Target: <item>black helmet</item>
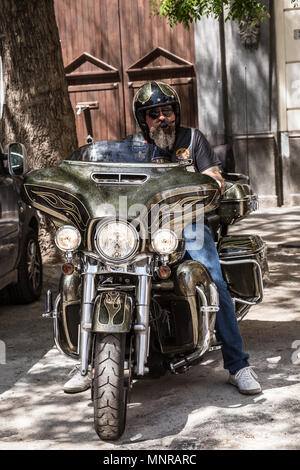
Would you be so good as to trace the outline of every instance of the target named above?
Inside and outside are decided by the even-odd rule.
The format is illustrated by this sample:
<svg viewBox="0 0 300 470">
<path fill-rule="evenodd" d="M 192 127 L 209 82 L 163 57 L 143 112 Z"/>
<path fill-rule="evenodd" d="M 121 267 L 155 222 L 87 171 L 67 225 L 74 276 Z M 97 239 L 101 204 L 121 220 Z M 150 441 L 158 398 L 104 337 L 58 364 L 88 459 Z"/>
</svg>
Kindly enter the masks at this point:
<svg viewBox="0 0 300 470">
<path fill-rule="evenodd" d="M 180 124 L 180 115 L 181 107 L 179 98 L 177 92 L 169 85 L 163 82 L 157 81 L 152 81 L 144 84 L 137 92 L 133 100 L 133 112 L 136 120 L 140 127 L 145 138 L 149 141 L 149 131 L 147 123 L 146 125 L 145 112 L 148 109 L 166 105 L 172 105 L 173 107 L 176 118 L 175 123 L 177 129 Z"/>
</svg>

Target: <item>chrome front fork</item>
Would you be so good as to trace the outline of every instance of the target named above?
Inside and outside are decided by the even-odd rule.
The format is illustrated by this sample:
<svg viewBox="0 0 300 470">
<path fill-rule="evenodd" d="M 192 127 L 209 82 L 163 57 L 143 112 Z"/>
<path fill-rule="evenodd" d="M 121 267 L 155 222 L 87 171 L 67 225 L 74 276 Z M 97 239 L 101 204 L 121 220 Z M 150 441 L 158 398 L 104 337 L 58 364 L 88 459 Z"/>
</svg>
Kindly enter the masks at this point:
<svg viewBox="0 0 300 470">
<path fill-rule="evenodd" d="M 150 307 L 151 293 L 151 275 L 148 271 L 149 265 L 148 257 L 145 263 L 145 259 L 141 259 L 139 264 L 136 265 L 136 272 L 138 279 L 136 290 L 136 321 L 134 325 L 135 337 L 135 360 L 136 364 L 135 371 L 136 375 L 143 375 L 148 372 L 146 365 L 149 348 L 150 335 L 149 330 Z M 93 307 L 96 294 L 95 277 L 98 271 L 89 265 L 89 269 L 83 274 L 83 279 L 80 332 L 79 351 L 81 367 L 81 374 L 86 375 L 88 371 L 90 355 L 92 330 L 93 311 Z"/>
<path fill-rule="evenodd" d="M 150 313 L 151 285 L 151 276 L 143 274 L 139 276 L 136 292 L 136 318 L 137 322 L 134 326 L 135 336 L 136 341 L 135 348 L 135 356 L 136 362 L 135 373 L 138 375 L 143 375 L 148 372 L 148 368 L 145 367 L 147 360 L 150 339 L 149 324 Z"/>
<path fill-rule="evenodd" d="M 92 319 L 94 300 L 96 292 L 95 283 L 95 274 L 88 273 L 84 274 L 83 281 L 82 301 L 81 310 L 81 320 L 80 329 L 79 346 L 81 369 L 81 374 L 86 375 L 88 371 L 89 361 L 90 357 L 91 341 Z"/>
</svg>

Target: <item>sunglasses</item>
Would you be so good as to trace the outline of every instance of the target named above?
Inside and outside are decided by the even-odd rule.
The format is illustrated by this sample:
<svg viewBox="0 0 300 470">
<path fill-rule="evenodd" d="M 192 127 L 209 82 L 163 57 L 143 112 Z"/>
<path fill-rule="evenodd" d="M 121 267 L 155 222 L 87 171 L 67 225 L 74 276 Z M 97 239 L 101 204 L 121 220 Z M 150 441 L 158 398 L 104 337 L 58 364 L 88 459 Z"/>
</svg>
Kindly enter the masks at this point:
<svg viewBox="0 0 300 470">
<path fill-rule="evenodd" d="M 171 117 L 174 112 L 173 109 L 164 109 L 160 110 L 155 109 L 147 111 L 147 116 L 149 116 L 152 120 L 156 119 L 160 117 L 161 113 L 166 117 Z"/>
</svg>

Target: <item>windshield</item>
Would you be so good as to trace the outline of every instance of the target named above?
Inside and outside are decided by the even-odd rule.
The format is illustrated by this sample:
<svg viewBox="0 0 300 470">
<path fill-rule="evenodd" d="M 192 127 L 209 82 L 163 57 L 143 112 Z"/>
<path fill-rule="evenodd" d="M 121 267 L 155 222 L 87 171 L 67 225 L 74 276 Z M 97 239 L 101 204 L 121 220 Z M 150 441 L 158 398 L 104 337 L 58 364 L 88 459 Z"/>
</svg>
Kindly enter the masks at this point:
<svg viewBox="0 0 300 470">
<path fill-rule="evenodd" d="M 71 161 L 92 162 L 119 163 L 145 163 L 158 162 L 158 157 L 161 163 L 161 156 L 158 155 L 158 148 L 150 144 L 137 141 L 103 141 L 99 142 L 94 142 L 77 149 L 66 159 Z M 166 163 L 170 162 L 170 159 L 164 159 Z"/>
</svg>

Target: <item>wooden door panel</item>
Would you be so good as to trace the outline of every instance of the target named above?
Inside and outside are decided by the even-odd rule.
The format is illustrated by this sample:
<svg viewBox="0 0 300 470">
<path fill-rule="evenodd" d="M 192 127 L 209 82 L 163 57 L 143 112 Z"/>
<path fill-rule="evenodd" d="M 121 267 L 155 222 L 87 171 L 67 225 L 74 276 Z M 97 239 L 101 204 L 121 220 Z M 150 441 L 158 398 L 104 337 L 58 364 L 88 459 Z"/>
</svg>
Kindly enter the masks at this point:
<svg viewBox="0 0 300 470">
<path fill-rule="evenodd" d="M 198 123 L 197 114 L 197 98 L 195 90 L 196 86 L 195 80 L 192 77 L 187 79 L 171 80 L 170 83 L 174 88 L 177 92 L 180 98 L 181 104 L 181 125 L 189 127 L 197 127 L 197 121 Z"/>
<path fill-rule="evenodd" d="M 182 123 L 188 126 L 197 127 L 198 122 L 196 109 L 197 105 L 195 70 L 192 66 L 195 62 L 194 37 L 194 30 L 193 26 L 187 31 L 182 25 L 178 25 L 171 29 L 166 20 L 160 17 L 150 15 L 150 2 L 142 0 L 126 0 L 126 2 L 120 2 L 120 27 L 122 42 L 124 96 L 127 134 L 135 133 L 137 127 L 132 112 L 132 99 L 138 87 L 148 80 L 162 80 L 172 85 L 174 83 L 182 103 Z M 138 64 L 139 72 L 133 73 L 134 64 Z M 162 49 L 162 54 L 153 55 L 153 51 Z"/>
<path fill-rule="evenodd" d="M 54 0 L 56 18 L 61 42 L 64 65 L 66 66 L 85 51 L 107 63 L 119 69 L 121 64 L 121 56 L 119 26 L 119 0 Z"/>
<path fill-rule="evenodd" d="M 94 140 L 122 138 L 138 130 L 132 111 L 132 100 L 136 89 L 146 81 L 161 79 L 175 86 L 182 102 L 182 124 L 197 127 L 197 104 L 195 70 L 194 29 L 187 30 L 180 24 L 171 29 L 165 18 L 150 16 L 150 2 L 146 0 L 55 0 L 55 8 L 71 100 L 76 118 L 77 133 L 80 145 L 85 144 L 88 132 L 83 112 L 77 116 L 76 104 L 82 102 L 99 102 L 99 109 L 91 109 L 90 114 Z"/>
<path fill-rule="evenodd" d="M 70 97 L 72 105 L 76 118 L 76 125 L 79 145 L 86 145 L 88 134 L 95 140 L 101 140 L 118 139 L 122 131 L 122 123 L 120 118 L 120 114 L 118 111 L 120 107 L 119 88 L 119 84 L 107 84 L 106 86 L 90 87 L 90 89 L 75 87 L 70 91 Z M 84 103 L 90 106 L 90 110 L 82 108 L 81 114 L 78 114 L 79 106 L 84 106 Z"/>
<path fill-rule="evenodd" d="M 121 49 L 119 25 L 119 0 L 55 0 L 55 7 L 57 22 L 59 30 L 71 102 L 75 113 L 77 133 L 79 145 L 84 145 L 91 129 L 87 129 L 87 122 L 90 118 L 93 140 L 118 139 L 124 132 L 124 103 L 120 72 L 121 66 Z M 78 115 L 76 105 L 80 103 L 90 103 L 97 102 L 99 107 L 88 112 L 83 111 Z"/>
</svg>

